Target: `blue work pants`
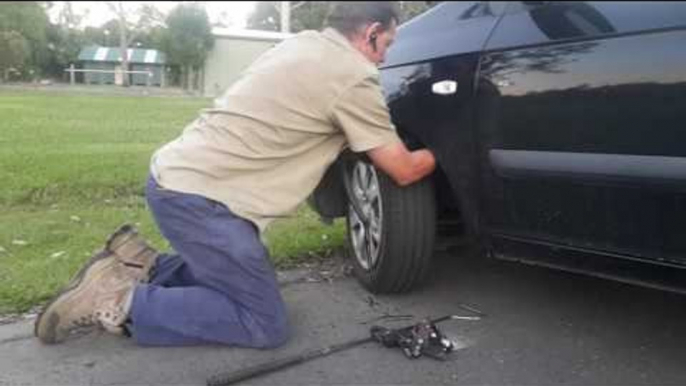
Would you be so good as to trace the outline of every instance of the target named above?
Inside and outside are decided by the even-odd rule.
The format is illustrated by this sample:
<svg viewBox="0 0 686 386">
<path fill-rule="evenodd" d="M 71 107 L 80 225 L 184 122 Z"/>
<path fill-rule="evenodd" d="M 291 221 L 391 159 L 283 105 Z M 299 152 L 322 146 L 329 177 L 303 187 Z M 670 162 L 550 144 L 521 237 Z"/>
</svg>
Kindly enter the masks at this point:
<svg viewBox="0 0 686 386">
<path fill-rule="evenodd" d="M 287 340 L 289 332 L 286 310 L 278 286 L 274 270 L 268 258 L 268 252 L 259 237 L 259 232 L 253 223 L 232 213 L 226 206 L 198 195 L 183 193 L 162 189 L 151 176 L 146 187 L 146 198 L 159 229 L 177 253 L 160 255 L 153 270 L 153 275 L 149 283 L 138 285 L 135 290 L 130 314 L 132 335 L 139 345 L 170 346 L 212 344 L 223 344 L 246 347 L 266 348 L 279 346 Z"/>
</svg>

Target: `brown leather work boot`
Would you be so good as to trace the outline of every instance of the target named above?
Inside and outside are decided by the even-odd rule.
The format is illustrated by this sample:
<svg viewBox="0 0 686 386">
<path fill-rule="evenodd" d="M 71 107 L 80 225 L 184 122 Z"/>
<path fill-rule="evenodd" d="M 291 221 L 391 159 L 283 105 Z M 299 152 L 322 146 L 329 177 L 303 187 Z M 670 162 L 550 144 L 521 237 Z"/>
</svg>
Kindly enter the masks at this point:
<svg viewBox="0 0 686 386">
<path fill-rule="evenodd" d="M 115 255 L 115 257 L 128 268 L 127 270 L 138 282 L 147 282 L 150 278 L 150 272 L 155 263 L 158 253 L 155 249 L 150 246 L 138 233 L 136 229 L 130 224 L 125 224 L 118 229 L 115 233 L 110 236 L 106 244 L 105 250 Z"/>
<path fill-rule="evenodd" d="M 101 327 L 113 333 L 123 333 L 123 323 L 127 320 L 133 289 L 136 284 L 148 281 L 158 253 L 141 238 L 134 227 L 128 224 L 121 227 L 109 237 L 103 250 L 93 256 L 74 277 L 69 284 L 52 299 L 41 313 L 35 323 L 34 333 L 43 342 L 49 344 L 58 343 L 79 332 L 89 331 L 95 327 Z"/>
<path fill-rule="evenodd" d="M 69 338 L 91 330 L 96 327 L 101 327 L 111 332 L 118 333 L 123 332 L 123 326 L 127 319 L 131 304 L 134 288 L 137 282 L 124 265 L 107 252 L 102 252 L 94 257 L 76 276 L 69 285 L 48 303 L 35 322 L 34 331 L 35 336 L 42 342 L 48 344 L 60 343 Z"/>
</svg>

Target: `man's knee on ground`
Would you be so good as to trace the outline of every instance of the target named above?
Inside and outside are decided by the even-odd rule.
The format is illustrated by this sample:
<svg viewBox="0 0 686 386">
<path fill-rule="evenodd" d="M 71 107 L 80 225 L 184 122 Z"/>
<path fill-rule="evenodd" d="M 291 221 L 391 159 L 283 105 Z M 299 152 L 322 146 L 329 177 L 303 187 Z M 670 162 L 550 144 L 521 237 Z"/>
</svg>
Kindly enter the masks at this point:
<svg viewBox="0 0 686 386">
<path fill-rule="evenodd" d="M 277 317 L 263 323 L 263 332 L 265 339 L 262 345 L 263 348 L 276 348 L 286 343 L 289 339 L 291 335 L 290 326 L 286 317 Z"/>
</svg>

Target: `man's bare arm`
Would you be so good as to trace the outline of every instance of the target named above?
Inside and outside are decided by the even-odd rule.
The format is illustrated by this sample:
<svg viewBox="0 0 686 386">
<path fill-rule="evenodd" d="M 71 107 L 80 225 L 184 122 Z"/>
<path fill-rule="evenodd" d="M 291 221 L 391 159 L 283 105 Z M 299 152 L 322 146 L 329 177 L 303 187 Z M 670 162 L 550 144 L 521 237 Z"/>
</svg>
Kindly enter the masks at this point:
<svg viewBox="0 0 686 386">
<path fill-rule="evenodd" d="M 424 149 L 413 151 L 409 151 L 403 142 L 398 142 L 392 144 L 383 146 L 369 150 L 366 153 L 372 161 L 375 166 L 383 171 L 387 174 L 400 186 L 407 186 L 423 178 L 433 172 L 435 168 L 435 156 L 428 150 Z"/>
</svg>

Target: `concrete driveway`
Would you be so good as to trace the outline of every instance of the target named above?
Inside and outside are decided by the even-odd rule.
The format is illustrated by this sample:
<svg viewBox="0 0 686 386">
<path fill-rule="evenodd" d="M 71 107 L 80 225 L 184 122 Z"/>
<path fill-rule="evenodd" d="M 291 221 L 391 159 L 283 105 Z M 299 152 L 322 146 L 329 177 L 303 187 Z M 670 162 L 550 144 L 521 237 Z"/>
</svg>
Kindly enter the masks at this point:
<svg viewBox="0 0 686 386">
<path fill-rule="evenodd" d="M 680 385 L 686 384 L 686 328 L 686 297 L 627 285 L 511 263 L 476 259 L 463 249 L 436 255 L 437 267 L 431 284 L 409 295 L 371 297 L 349 276 L 320 281 L 322 275 L 299 271 L 285 273 L 283 293 L 288 303 L 294 329 L 294 337 L 285 347 L 270 351 L 216 347 L 163 348 L 138 348 L 126 339 L 96 333 L 59 346 L 44 347 L 31 337 L 32 320 L 0 326 L 0 385 L 203 385 L 210 375 L 365 336 L 373 320 L 386 314 L 408 314 L 420 317 L 466 312 L 459 306 L 467 305 L 487 313 L 486 319 L 475 322 L 445 322 L 440 327 L 462 347 L 446 363 L 424 358 L 408 361 L 401 352 L 369 344 L 244 383 L 254 385 L 349 385 L 372 384 L 462 385 Z M 323 267 L 325 277 L 341 266 Z M 384 324 L 398 327 L 409 321 Z"/>
</svg>

